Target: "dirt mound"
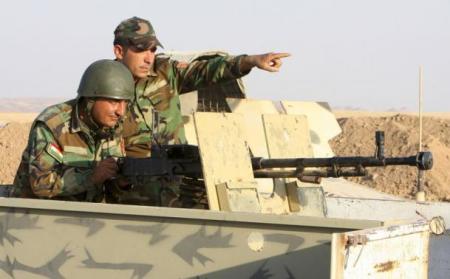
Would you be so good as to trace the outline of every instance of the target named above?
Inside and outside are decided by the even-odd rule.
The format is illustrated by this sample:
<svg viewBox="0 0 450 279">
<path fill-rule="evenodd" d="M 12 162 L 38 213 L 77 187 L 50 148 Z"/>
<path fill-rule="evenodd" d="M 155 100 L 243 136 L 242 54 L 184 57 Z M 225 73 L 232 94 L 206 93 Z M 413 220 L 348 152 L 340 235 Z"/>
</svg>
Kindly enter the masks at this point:
<svg viewBox="0 0 450 279">
<path fill-rule="evenodd" d="M 20 162 L 21 155 L 27 143 L 31 123 L 19 123 L 13 122 L 6 125 L 0 129 L 0 156 L 1 160 L 0 165 L 0 184 L 12 184 L 17 169 Z"/>
<path fill-rule="evenodd" d="M 408 156 L 417 153 L 419 138 L 419 124 L 418 117 L 399 114 L 388 117 L 368 117 L 342 118 L 338 119 L 343 131 L 340 135 L 330 142 L 333 149 L 337 155 L 342 156 L 360 155 L 365 156 L 372 156 L 375 151 L 375 144 L 374 135 L 377 130 L 385 131 L 385 156 Z M 450 201 L 450 119 L 425 117 L 423 121 L 423 150 L 428 151 L 433 151 L 434 163 L 433 169 L 425 173 L 424 188 L 428 200 Z M 417 169 L 408 167 L 388 167 L 384 168 L 371 168 L 369 177 L 359 178 L 350 178 L 349 180 L 369 186 L 384 192 L 409 198 L 413 198 L 416 191 Z"/>
</svg>

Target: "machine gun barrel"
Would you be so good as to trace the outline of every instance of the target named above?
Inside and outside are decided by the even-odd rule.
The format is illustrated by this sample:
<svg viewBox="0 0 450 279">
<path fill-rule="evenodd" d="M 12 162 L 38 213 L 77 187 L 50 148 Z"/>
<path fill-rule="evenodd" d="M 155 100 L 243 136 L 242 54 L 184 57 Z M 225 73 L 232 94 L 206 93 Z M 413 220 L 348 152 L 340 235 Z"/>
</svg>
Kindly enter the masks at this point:
<svg viewBox="0 0 450 279">
<path fill-rule="evenodd" d="M 318 158 L 306 158 L 276 159 L 252 158 L 252 166 L 254 170 L 277 168 L 296 168 L 297 172 L 305 168 L 321 168 L 326 167 L 333 168 L 333 174 L 337 176 L 337 170 L 350 167 L 359 167 L 357 168 L 397 165 L 403 165 L 414 166 L 421 170 L 428 170 L 432 168 L 433 164 L 433 157 L 431 152 L 418 152 L 415 156 L 401 157 L 384 157 L 384 131 L 375 131 L 376 154 L 372 157 L 364 157 L 360 156 L 346 157 Z M 340 176 L 354 176 L 353 173 L 358 176 L 365 175 L 362 171 L 352 172 L 344 172 L 342 171 Z M 325 177 L 322 171 L 320 176 Z"/>
<path fill-rule="evenodd" d="M 376 139 L 376 151 L 374 156 L 370 157 L 355 156 L 351 157 L 311 158 L 269 159 L 257 157 L 252 157 L 251 162 L 255 178 L 297 178 L 302 181 L 309 182 L 318 183 L 321 177 L 339 177 L 362 176 L 367 175 L 366 167 L 382 167 L 394 165 L 404 165 L 416 167 L 420 170 L 428 170 L 432 168 L 433 164 L 433 157 L 431 152 L 420 152 L 415 155 L 406 157 L 384 157 L 384 133 L 378 130 L 375 137 Z M 119 163 L 120 168 L 123 175 L 130 178 L 136 178 L 140 176 L 148 177 L 155 176 L 174 176 L 181 175 L 194 178 L 202 178 L 202 168 L 199 151 L 197 146 L 187 145 L 168 145 L 166 146 L 156 146 L 152 152 L 152 157 L 148 158 L 120 158 Z"/>
<path fill-rule="evenodd" d="M 312 158 L 271 159 L 257 158 L 252 158 L 252 164 L 253 170 L 280 168 L 314 168 L 333 167 L 337 168 L 362 166 L 363 167 L 371 167 L 395 165 L 405 165 L 417 167 L 421 170 L 428 170 L 432 168 L 433 161 L 431 152 L 419 152 L 416 156 L 402 157 L 381 158 L 371 157 L 363 157 L 359 156 L 351 157 Z"/>
</svg>

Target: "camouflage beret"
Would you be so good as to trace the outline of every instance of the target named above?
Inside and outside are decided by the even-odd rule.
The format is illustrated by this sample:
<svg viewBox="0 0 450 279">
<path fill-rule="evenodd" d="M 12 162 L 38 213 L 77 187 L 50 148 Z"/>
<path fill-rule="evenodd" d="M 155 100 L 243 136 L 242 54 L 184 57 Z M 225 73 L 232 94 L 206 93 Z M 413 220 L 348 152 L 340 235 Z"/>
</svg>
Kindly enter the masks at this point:
<svg viewBox="0 0 450 279">
<path fill-rule="evenodd" d="M 114 44 L 118 44 L 124 46 L 133 46 L 139 50 L 146 50 L 153 46 L 158 46 L 163 47 L 157 38 L 154 30 L 152 26 L 149 21 L 136 17 L 132 17 L 121 22 L 117 27 L 114 32 L 115 37 L 114 40 Z"/>
</svg>

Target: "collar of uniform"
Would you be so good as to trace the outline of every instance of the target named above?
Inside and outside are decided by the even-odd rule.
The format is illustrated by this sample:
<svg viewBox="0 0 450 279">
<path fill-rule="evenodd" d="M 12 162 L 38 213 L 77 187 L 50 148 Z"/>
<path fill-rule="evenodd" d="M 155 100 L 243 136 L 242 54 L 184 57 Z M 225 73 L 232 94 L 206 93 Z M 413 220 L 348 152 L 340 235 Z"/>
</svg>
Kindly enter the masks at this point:
<svg viewBox="0 0 450 279">
<path fill-rule="evenodd" d="M 72 133 L 76 133 L 81 131 L 81 120 L 79 116 L 79 101 L 78 99 L 74 106 L 74 108 L 72 111 L 71 119 L 70 132 Z"/>
<path fill-rule="evenodd" d="M 154 62 L 149 72 L 148 77 L 156 77 L 157 75 L 155 68 L 155 64 Z"/>
</svg>

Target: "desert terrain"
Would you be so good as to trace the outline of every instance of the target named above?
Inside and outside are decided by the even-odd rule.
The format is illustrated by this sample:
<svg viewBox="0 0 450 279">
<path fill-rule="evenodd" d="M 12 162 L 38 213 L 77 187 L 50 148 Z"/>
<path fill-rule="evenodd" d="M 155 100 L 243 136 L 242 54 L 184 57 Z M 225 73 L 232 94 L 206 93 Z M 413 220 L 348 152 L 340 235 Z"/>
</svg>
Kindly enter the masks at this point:
<svg viewBox="0 0 450 279">
<path fill-rule="evenodd" d="M 385 130 L 385 156 L 409 156 L 418 152 L 419 131 L 418 117 L 414 113 L 351 111 L 334 111 L 342 130 L 342 133 L 330 142 L 335 154 L 341 156 L 352 156 L 356 155 L 371 156 L 375 153 L 374 135 L 376 130 Z M 446 113 L 425 113 L 423 125 L 423 150 L 432 151 L 434 158 L 434 169 L 425 173 L 424 188 L 428 200 L 439 201 L 450 201 L 450 112 Z M 0 112 L 0 155 L 2 159 L 0 163 L 0 184 L 12 184 L 20 159 L 21 154 L 26 144 L 31 123 L 38 113 L 33 112 Z M 403 167 L 389 167 L 385 168 L 372 168 L 368 177 L 360 178 L 350 178 L 350 180 L 389 194 L 393 194 L 405 198 L 413 198 L 416 191 L 417 172 L 415 168 Z"/>
<path fill-rule="evenodd" d="M 330 143 L 335 153 L 341 156 L 348 156 L 355 154 L 366 156 L 372 156 L 375 151 L 375 130 L 385 131 L 385 156 L 409 156 L 418 153 L 419 133 L 419 121 L 416 113 L 348 111 L 334 111 L 343 132 L 333 139 Z M 424 173 L 424 190 L 426 194 L 427 200 L 440 201 L 450 201 L 450 113 L 424 113 L 423 124 L 423 151 L 432 151 L 434 160 L 433 169 Z M 368 177 L 358 178 L 349 178 L 349 180 L 365 185 L 383 192 L 406 198 L 414 198 L 416 191 L 417 169 L 408 167 L 388 167 L 386 168 L 371 168 Z"/>
</svg>

